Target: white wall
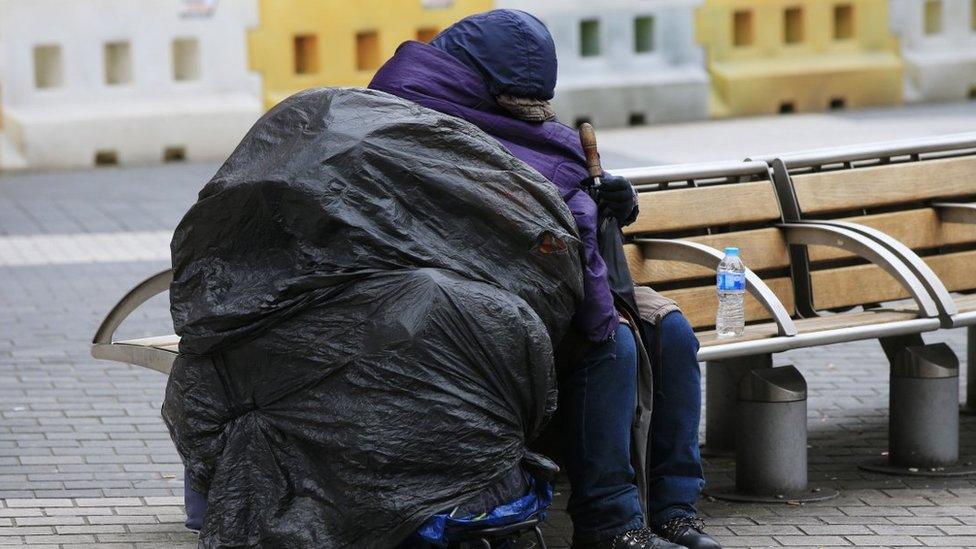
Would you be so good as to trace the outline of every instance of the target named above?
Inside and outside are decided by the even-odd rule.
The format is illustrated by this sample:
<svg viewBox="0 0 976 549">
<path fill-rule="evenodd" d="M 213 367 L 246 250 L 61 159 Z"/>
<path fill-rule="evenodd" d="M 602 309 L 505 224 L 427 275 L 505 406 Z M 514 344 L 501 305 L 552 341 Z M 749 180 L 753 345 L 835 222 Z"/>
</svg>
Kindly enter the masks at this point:
<svg viewBox="0 0 976 549">
<path fill-rule="evenodd" d="M 966 100 L 976 87 L 976 31 L 973 27 L 973 0 L 942 0 L 942 32 L 928 35 L 925 30 L 925 2 L 921 0 L 891 0 L 890 8 L 892 28 L 898 37 L 905 63 L 906 99 L 912 101 Z"/>
<path fill-rule="evenodd" d="M 247 70 L 247 28 L 257 24 L 257 7 L 254 0 L 220 0 L 211 17 L 182 18 L 183 0 L 0 0 L 0 73 L 7 145 L 21 155 L 28 168 L 92 166 L 95 150 L 115 150 L 121 163 L 159 163 L 165 147 L 184 147 L 188 159 L 220 159 L 230 152 L 260 113 L 259 79 Z M 47 44 L 60 45 L 63 70 L 61 86 L 41 89 L 35 87 L 34 47 Z M 200 78 L 176 82 L 173 72 L 173 39 L 194 37 L 199 45 Z M 105 43 L 117 41 L 128 42 L 131 56 L 131 82 L 115 85 L 105 83 Z M 9 158 L 0 157 L 0 162 L 9 163 Z"/>
<path fill-rule="evenodd" d="M 557 92 L 553 104 L 562 121 L 571 124 L 578 118 L 587 118 L 599 126 L 626 126 L 632 114 L 642 114 L 648 123 L 707 118 L 708 84 L 701 48 L 694 42 L 694 10 L 701 0 L 498 0 L 499 7 L 521 9 L 534 14 L 546 23 L 556 43 L 559 66 Z M 589 19 L 599 20 L 600 55 L 585 58 L 580 52 L 580 22 Z M 641 16 L 654 16 L 654 47 L 651 52 L 635 53 L 634 20 Z"/>
</svg>

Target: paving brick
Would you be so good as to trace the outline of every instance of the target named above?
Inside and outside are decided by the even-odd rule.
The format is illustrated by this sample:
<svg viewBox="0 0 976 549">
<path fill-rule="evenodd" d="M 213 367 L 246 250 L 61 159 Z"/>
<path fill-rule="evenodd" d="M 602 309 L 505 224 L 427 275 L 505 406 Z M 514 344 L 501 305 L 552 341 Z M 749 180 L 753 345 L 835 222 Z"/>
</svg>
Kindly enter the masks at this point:
<svg viewBox="0 0 976 549">
<path fill-rule="evenodd" d="M 928 517 L 907 516 L 903 517 L 889 517 L 889 521 L 895 524 L 904 525 L 956 525 L 960 524 L 960 520 L 954 517 L 946 516 L 934 516 Z"/>
<path fill-rule="evenodd" d="M 17 517 L 36 516 L 40 516 L 44 514 L 43 509 L 33 508 L 20 508 L 12 509 L 0 508 L 0 517 Z"/>
<path fill-rule="evenodd" d="M 26 543 L 29 545 L 40 544 L 67 544 L 71 543 L 78 544 L 83 544 L 92 543 L 96 541 L 93 535 L 87 535 L 75 534 L 73 535 L 58 535 L 36 536 L 25 536 Z"/>
<path fill-rule="evenodd" d="M 976 508 L 971 507 L 949 506 L 942 507 L 938 506 L 932 507 L 909 507 L 908 511 L 917 516 L 928 517 L 946 516 L 951 517 L 957 517 L 967 515 L 973 516 L 976 515 Z"/>
<path fill-rule="evenodd" d="M 58 534 L 102 534 L 125 533 L 126 529 L 123 525 L 75 525 L 73 526 L 56 526 L 55 529 Z"/>
<path fill-rule="evenodd" d="M 134 506 L 138 507 L 143 505 L 143 501 L 138 498 L 85 498 L 81 499 L 77 499 L 76 504 L 80 507 L 111 507 Z"/>
<path fill-rule="evenodd" d="M 171 497 L 145 497 L 143 499 L 147 505 L 158 506 L 179 506 L 183 505 L 183 497 L 169 496 Z"/>
<path fill-rule="evenodd" d="M 76 516 L 111 515 L 115 512 L 111 508 L 99 507 L 75 507 L 73 508 L 45 508 L 43 513 L 49 516 Z"/>
<path fill-rule="evenodd" d="M 840 510 L 849 516 L 878 516 L 888 518 L 894 516 L 908 516 L 913 514 L 909 509 L 898 507 L 874 507 L 867 506 L 863 507 L 844 507 Z"/>
<path fill-rule="evenodd" d="M 940 537 L 922 537 L 918 538 L 925 546 L 945 547 L 949 546 L 976 547 L 976 536 L 959 536 L 949 537 L 944 536 Z"/>
<path fill-rule="evenodd" d="M 167 541 L 171 539 L 171 534 L 165 533 L 147 532 L 141 533 L 111 534 L 97 534 L 98 542 L 103 543 L 128 542 L 154 542 Z"/>
<path fill-rule="evenodd" d="M 960 526 L 946 525 L 941 525 L 936 528 L 947 535 L 956 536 L 976 536 L 976 525 L 964 525 Z"/>
<path fill-rule="evenodd" d="M 866 535 L 866 536 L 853 535 L 851 536 L 845 536 L 847 540 L 856 546 L 871 546 L 875 547 L 882 546 L 890 547 L 897 546 L 923 546 L 922 542 L 911 536 Z"/>
<path fill-rule="evenodd" d="M 144 524 L 154 524 L 158 523 L 157 517 L 152 515 L 114 515 L 110 516 L 96 516 L 86 517 L 89 524 L 119 524 L 123 525 Z"/>
<path fill-rule="evenodd" d="M 129 531 L 134 533 L 157 532 L 164 532 L 181 534 L 185 534 L 187 531 L 182 523 L 165 523 L 163 524 L 132 524 L 127 527 Z"/>
<path fill-rule="evenodd" d="M 49 499 L 45 498 L 31 499 L 19 499 L 14 498 L 6 500 L 6 507 L 13 509 L 14 508 L 52 507 L 73 507 L 75 503 L 70 499 L 65 498 L 59 499 Z"/>
<path fill-rule="evenodd" d="M 30 535 L 37 535 L 50 534 L 54 532 L 53 527 L 40 527 L 18 526 L 13 527 L 0 527 L 0 537 L 5 537 L 16 536 L 18 537 Z"/>
<path fill-rule="evenodd" d="M 728 528 L 735 534 L 745 536 L 774 535 L 799 535 L 803 533 L 800 529 L 794 526 L 786 525 L 757 525 L 755 526 L 732 526 Z"/>
<path fill-rule="evenodd" d="M 715 539 L 725 547 L 746 547 L 755 548 L 760 547 L 781 546 L 772 537 L 764 536 L 730 536 L 726 537 L 720 536 Z"/>
<path fill-rule="evenodd" d="M 14 519 L 18 526 L 37 526 L 48 525 L 52 526 L 63 525 L 77 525 L 84 524 L 84 518 L 79 516 L 43 516 L 39 517 L 18 517 Z"/>
<path fill-rule="evenodd" d="M 104 547 L 110 549 L 133 549 L 137 545 L 130 543 L 100 543 L 96 544 L 99 548 Z M 59 549 L 92 549 L 92 544 L 62 544 Z"/>
<path fill-rule="evenodd" d="M 785 546 L 799 546 L 812 545 L 824 547 L 841 546 L 850 546 L 852 544 L 840 536 L 775 536 L 774 539 L 781 544 Z"/>
<path fill-rule="evenodd" d="M 875 533 L 866 526 L 862 525 L 803 525 L 798 528 L 804 533 L 811 535 L 831 535 L 840 536 L 859 535 L 863 534 L 868 535 Z"/>
</svg>

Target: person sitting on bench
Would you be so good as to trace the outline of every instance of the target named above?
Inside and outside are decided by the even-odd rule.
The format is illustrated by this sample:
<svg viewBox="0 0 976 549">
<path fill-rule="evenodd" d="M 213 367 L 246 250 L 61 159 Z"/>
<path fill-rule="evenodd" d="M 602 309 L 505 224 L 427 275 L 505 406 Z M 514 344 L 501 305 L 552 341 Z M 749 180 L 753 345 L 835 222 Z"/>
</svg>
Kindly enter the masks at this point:
<svg viewBox="0 0 976 549">
<path fill-rule="evenodd" d="M 646 525 L 631 460 L 630 434 L 636 405 L 637 351 L 633 332 L 618 320 L 607 277 L 607 268 L 597 247 L 597 213 L 602 208 L 624 225 L 637 216 L 636 194 L 627 179 L 606 174 L 595 202 L 586 191 L 589 181 L 577 132 L 557 122 L 548 101 L 554 96 L 557 64 L 554 43 L 545 25 L 528 13 L 512 10 L 495 10 L 466 18 L 441 33 L 429 44 L 407 41 L 377 73 L 369 87 L 472 122 L 554 184 L 574 215 L 585 250 L 585 300 L 574 317 L 575 334 L 588 344 L 582 359 L 560 374 L 560 413 L 566 425 L 564 461 L 571 488 L 568 510 L 574 525 L 573 548 L 714 548 L 720 545 L 703 531 L 695 506 L 704 484 L 698 442 L 701 396 L 698 343 L 688 322 L 673 303 L 653 293 L 641 292 L 637 295 L 642 317 L 655 319 L 648 356 L 657 358 L 651 441 L 648 456 L 648 493 Z"/>
</svg>

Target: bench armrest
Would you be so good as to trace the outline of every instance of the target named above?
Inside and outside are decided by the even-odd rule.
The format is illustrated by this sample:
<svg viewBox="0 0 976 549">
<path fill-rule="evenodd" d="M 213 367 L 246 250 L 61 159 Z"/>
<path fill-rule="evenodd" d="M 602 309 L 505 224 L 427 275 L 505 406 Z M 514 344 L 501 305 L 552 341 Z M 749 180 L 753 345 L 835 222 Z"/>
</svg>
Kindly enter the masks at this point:
<svg viewBox="0 0 976 549">
<path fill-rule="evenodd" d="M 711 269 L 716 270 L 723 256 L 722 252 L 703 244 L 680 240 L 637 238 L 632 241 L 641 246 L 645 258 L 681 262 L 695 264 Z M 746 269 L 747 290 L 766 310 L 771 316 L 777 326 L 779 336 L 793 336 L 797 335 L 797 329 L 790 315 L 774 292 L 751 270 Z"/>
<path fill-rule="evenodd" d="M 881 244 L 869 237 L 849 229 L 816 222 L 794 222 L 777 225 L 783 232 L 788 244 L 793 245 L 818 245 L 843 249 L 855 254 L 880 267 L 893 277 L 907 290 L 918 306 L 921 316 L 932 318 L 940 316 L 940 312 L 932 297 L 918 277 L 894 254 Z"/>
<path fill-rule="evenodd" d="M 971 224 L 976 224 L 976 203 L 935 203 L 931 206 L 938 211 L 940 218 L 943 222 Z"/>
<path fill-rule="evenodd" d="M 109 312 L 99 327 L 93 339 L 93 345 L 110 344 L 114 341 L 114 334 L 119 325 L 137 308 L 154 296 L 168 290 L 173 279 L 173 272 L 171 268 L 150 277 L 140 283 L 128 292 Z"/>
<path fill-rule="evenodd" d="M 843 221 L 824 221 L 818 220 L 813 223 L 842 228 L 866 236 L 879 243 L 896 256 L 916 276 L 932 297 L 939 312 L 939 316 L 945 328 L 953 327 L 951 317 L 958 313 L 958 308 L 950 293 L 936 273 L 911 249 L 882 231 L 861 224 Z"/>
</svg>

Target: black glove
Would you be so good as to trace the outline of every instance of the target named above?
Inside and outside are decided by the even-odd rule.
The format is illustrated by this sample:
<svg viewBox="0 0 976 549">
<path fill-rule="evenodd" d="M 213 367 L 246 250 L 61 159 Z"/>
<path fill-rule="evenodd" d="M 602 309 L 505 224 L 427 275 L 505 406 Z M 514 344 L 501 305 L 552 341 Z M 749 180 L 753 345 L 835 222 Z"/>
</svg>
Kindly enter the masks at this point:
<svg viewBox="0 0 976 549">
<path fill-rule="evenodd" d="M 605 173 L 601 179 L 601 185 L 596 191 L 596 200 L 601 212 L 605 212 L 617 219 L 619 226 L 623 227 L 633 222 L 638 216 L 637 194 L 632 185 L 626 178 Z M 591 178 L 584 182 L 584 186 L 591 187 L 593 183 Z"/>
</svg>

